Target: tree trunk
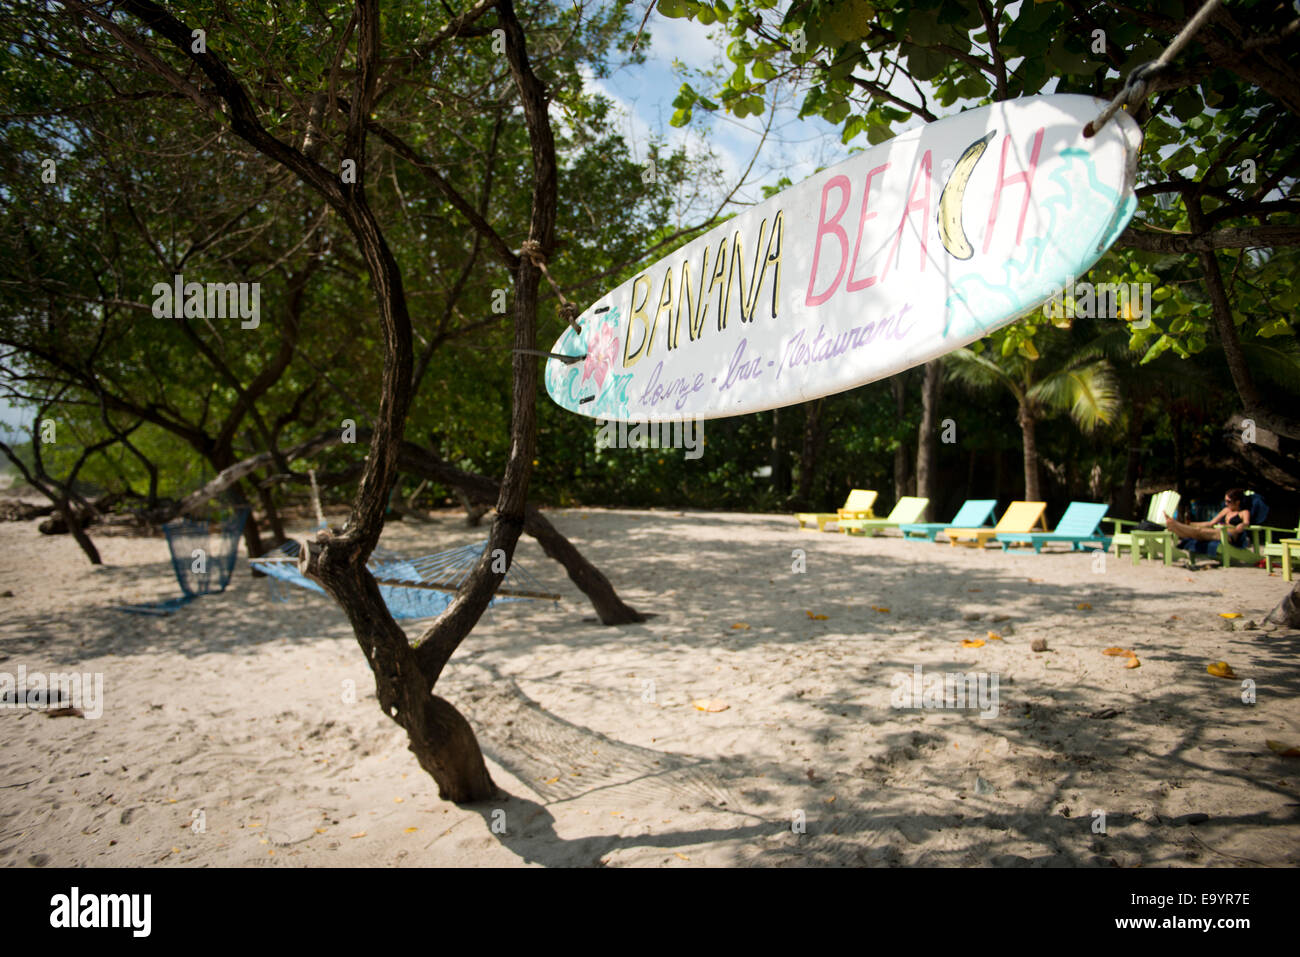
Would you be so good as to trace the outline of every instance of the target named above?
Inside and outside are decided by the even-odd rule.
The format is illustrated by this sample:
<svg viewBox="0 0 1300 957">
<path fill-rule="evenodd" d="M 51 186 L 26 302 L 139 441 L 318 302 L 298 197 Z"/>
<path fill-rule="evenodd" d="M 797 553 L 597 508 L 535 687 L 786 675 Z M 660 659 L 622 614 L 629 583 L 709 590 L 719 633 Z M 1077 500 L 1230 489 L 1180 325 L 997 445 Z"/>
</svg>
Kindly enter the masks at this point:
<svg viewBox="0 0 1300 957">
<path fill-rule="evenodd" d="M 1289 628 L 1300 629 L 1300 581 L 1297 581 L 1290 591 L 1283 598 L 1279 603 L 1265 618 L 1264 622 L 1275 622 Z"/>
<path fill-rule="evenodd" d="M 1119 498 L 1117 511 L 1121 517 L 1130 518 L 1135 517 L 1136 485 L 1141 462 L 1141 441 L 1144 418 L 1144 407 L 1140 404 L 1135 404 L 1131 409 L 1127 431 L 1128 447 L 1124 478 Z"/>
<path fill-rule="evenodd" d="M 894 451 L 893 474 L 895 501 L 904 496 L 912 494 L 910 465 L 911 459 L 909 445 L 901 439 Z M 890 384 L 895 402 L 897 421 L 901 423 L 906 418 L 906 390 L 908 374 L 904 371 L 890 378 Z"/>
<path fill-rule="evenodd" d="M 256 489 L 265 515 L 275 539 L 273 548 L 283 544 L 287 539 L 281 519 L 275 506 L 272 489 L 259 483 Z"/>
<path fill-rule="evenodd" d="M 483 517 L 490 509 L 490 505 L 472 502 L 463 489 L 456 487 L 455 492 L 466 513 L 466 524 L 470 527 L 478 527 Z"/>
<path fill-rule="evenodd" d="M 1197 254 L 1211 306 L 1211 312 L 1215 328 L 1234 386 L 1244 406 L 1246 416 L 1254 418 L 1259 425 L 1292 438 L 1300 438 L 1300 422 L 1290 416 L 1279 411 L 1259 390 L 1243 353 L 1216 253 L 1212 250 L 1203 250 Z M 1205 229 L 1200 195 L 1186 194 L 1185 201 L 1190 226 L 1194 232 L 1201 232 Z"/>
<path fill-rule="evenodd" d="M 96 547 L 84 530 L 79 516 L 75 507 L 71 506 L 66 496 L 56 502 L 56 515 L 62 517 L 68 530 L 76 541 L 79 546 L 93 565 L 102 565 L 102 559 Z"/>
<path fill-rule="evenodd" d="M 811 504 L 816 467 L 816 462 L 820 436 L 820 422 L 825 398 L 804 403 L 805 417 L 799 472 L 798 499 L 805 504 Z"/>
<path fill-rule="evenodd" d="M 1039 460 L 1035 433 L 1036 421 L 1031 411 L 1022 405 L 1019 412 L 1019 417 L 1022 433 L 1024 456 L 1025 500 L 1033 502 L 1042 501 L 1039 471 Z"/>
<path fill-rule="evenodd" d="M 1192 521 L 1196 519 L 1190 512 L 1185 469 L 1185 449 L 1184 420 L 1176 408 L 1171 410 L 1172 426 L 1172 440 L 1174 456 L 1175 478 L 1175 487 L 1180 497 L 1180 503 L 1179 510 L 1184 517 L 1183 521 Z"/>
<path fill-rule="evenodd" d="M 918 433 L 918 441 L 916 475 L 916 495 L 932 500 L 925 513 L 926 520 L 936 520 L 939 496 L 937 466 L 939 437 L 938 428 L 938 413 L 942 387 L 942 363 L 937 359 L 925 364 L 923 372 L 922 395 L 922 415 Z"/>
<path fill-rule="evenodd" d="M 783 501 L 788 499 L 791 489 L 791 470 L 789 454 L 785 444 L 780 424 L 780 409 L 772 409 L 771 454 L 770 459 L 772 491 Z"/>
</svg>

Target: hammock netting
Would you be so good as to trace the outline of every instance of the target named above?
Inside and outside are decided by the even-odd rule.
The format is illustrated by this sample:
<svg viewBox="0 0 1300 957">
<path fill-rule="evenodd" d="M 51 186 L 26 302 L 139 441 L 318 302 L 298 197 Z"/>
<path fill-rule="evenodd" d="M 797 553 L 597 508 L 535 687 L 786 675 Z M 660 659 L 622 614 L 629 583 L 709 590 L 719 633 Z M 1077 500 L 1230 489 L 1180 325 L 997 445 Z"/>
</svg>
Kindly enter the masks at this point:
<svg viewBox="0 0 1300 957">
<path fill-rule="evenodd" d="M 445 609 L 488 545 L 488 540 L 479 543 L 420 557 L 405 558 L 376 550 L 366 566 L 376 580 L 386 604 L 396 620 L 435 617 Z M 292 539 L 260 558 L 250 560 L 250 565 L 276 580 L 325 595 L 324 588 L 300 573 L 297 562 L 302 545 Z M 543 591 L 542 585 L 517 563 L 512 562 L 491 604 L 538 599 L 559 601 L 561 596 Z M 288 594 L 272 588 L 272 599 L 288 601 Z"/>
<path fill-rule="evenodd" d="M 214 530 L 209 522 L 183 519 L 168 523 L 163 528 L 169 550 L 173 570 L 183 595 L 165 601 L 125 606 L 119 606 L 119 610 L 138 614 L 167 615 L 201 595 L 223 592 L 229 584 L 237 558 L 240 539 L 250 511 L 248 507 L 238 507 L 230 518 L 218 524 Z"/>
</svg>

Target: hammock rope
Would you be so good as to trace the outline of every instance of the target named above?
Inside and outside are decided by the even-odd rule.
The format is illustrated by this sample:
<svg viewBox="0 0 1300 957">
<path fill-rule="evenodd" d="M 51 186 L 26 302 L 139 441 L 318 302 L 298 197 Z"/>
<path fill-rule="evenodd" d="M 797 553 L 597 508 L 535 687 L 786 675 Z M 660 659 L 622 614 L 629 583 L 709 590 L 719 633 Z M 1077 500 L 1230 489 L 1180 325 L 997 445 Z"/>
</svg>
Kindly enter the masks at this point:
<svg viewBox="0 0 1300 957">
<path fill-rule="evenodd" d="M 180 596 L 163 601 L 115 607 L 121 611 L 136 614 L 167 615 L 202 595 L 224 592 L 230 581 L 237 558 L 240 539 L 250 513 L 250 507 L 239 506 L 232 517 L 219 524 L 214 532 L 208 522 L 183 519 L 168 523 L 163 528 L 168 546 L 172 568 L 182 592 Z"/>
<path fill-rule="evenodd" d="M 396 619 L 436 617 L 448 606 L 488 545 L 488 539 L 479 543 L 428 555 L 408 558 L 377 550 L 366 565 L 375 578 L 388 608 Z M 261 558 L 250 560 L 250 564 L 272 578 L 325 595 L 322 587 L 302 574 L 297 565 L 302 543 L 292 539 Z M 516 562 L 512 562 L 491 604 L 528 600 L 546 600 L 558 602 L 562 596 L 545 591 L 541 583 Z"/>
</svg>

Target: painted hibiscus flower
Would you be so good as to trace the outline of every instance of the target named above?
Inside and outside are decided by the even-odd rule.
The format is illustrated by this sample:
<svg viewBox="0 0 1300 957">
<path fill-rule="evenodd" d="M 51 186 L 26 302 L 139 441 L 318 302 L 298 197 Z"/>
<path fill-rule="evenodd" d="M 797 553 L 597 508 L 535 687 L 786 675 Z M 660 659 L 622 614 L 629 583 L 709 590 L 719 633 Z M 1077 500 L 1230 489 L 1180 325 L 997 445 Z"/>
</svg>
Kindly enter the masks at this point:
<svg viewBox="0 0 1300 957">
<path fill-rule="evenodd" d="M 620 345 L 620 341 L 611 324 L 606 323 L 601 325 L 592 335 L 587 348 L 587 355 L 583 365 L 582 384 L 590 378 L 595 380 L 597 389 L 602 388 L 606 377 L 615 362 Z"/>
</svg>

